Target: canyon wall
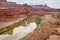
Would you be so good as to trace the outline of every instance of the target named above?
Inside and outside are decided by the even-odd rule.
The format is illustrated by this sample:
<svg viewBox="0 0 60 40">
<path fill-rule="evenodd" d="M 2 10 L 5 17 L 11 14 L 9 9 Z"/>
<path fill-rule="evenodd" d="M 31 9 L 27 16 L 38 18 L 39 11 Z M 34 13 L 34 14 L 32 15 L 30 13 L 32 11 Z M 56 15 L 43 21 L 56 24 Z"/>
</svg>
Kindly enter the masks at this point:
<svg viewBox="0 0 60 40">
<path fill-rule="evenodd" d="M 23 4 L 21 5 L 21 4 L 16 4 L 16 2 L 7 2 L 6 0 L 0 0 L 0 21 L 8 21 L 8 20 L 14 20 L 14 19 L 17 19 L 18 17 L 25 17 L 31 14 L 38 14 L 39 15 L 39 14 L 42 14 L 44 12 L 46 13 L 46 12 L 59 12 L 56 10 L 47 6 L 47 5 L 33 5 L 33 6 L 32 5 Z M 40 13 L 38 14 L 38 13 Z"/>
</svg>

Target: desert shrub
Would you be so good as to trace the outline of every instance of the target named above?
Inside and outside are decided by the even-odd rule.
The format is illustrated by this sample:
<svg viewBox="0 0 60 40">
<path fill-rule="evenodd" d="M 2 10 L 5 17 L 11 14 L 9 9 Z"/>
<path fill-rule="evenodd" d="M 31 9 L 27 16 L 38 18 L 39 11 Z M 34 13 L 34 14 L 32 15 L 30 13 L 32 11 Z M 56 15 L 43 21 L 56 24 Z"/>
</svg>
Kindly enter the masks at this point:
<svg viewBox="0 0 60 40">
<path fill-rule="evenodd" d="M 37 16 L 37 18 L 36 16 L 34 20 L 38 27 L 38 24 L 40 24 L 41 20 L 40 16 Z"/>
</svg>

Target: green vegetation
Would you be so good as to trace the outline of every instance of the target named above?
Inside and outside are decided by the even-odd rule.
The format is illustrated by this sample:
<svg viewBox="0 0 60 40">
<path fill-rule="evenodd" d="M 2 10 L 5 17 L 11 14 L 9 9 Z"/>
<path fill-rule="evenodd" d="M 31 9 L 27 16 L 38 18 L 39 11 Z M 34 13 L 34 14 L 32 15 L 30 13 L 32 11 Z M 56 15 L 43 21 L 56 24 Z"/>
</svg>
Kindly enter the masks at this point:
<svg viewBox="0 0 60 40">
<path fill-rule="evenodd" d="M 40 24 L 41 20 L 40 16 L 37 16 L 34 20 L 38 27 L 38 24 Z"/>
<path fill-rule="evenodd" d="M 0 35 L 5 33 L 6 32 L 7 32 L 14 29 L 16 27 L 20 26 L 19 23 L 14 23 L 16 24 L 11 25 L 6 28 L 2 29 L 0 29 Z"/>
<path fill-rule="evenodd" d="M 40 16 L 36 16 L 34 17 L 30 17 L 26 20 L 16 23 L 7 27 L 3 29 L 0 29 L 0 35 L 3 34 L 7 34 L 5 33 L 11 34 L 12 33 L 14 28 L 24 25 L 22 26 L 26 26 L 26 21 L 28 21 L 28 24 L 35 21 L 38 27 L 38 23 L 39 25 L 41 21 Z"/>
</svg>

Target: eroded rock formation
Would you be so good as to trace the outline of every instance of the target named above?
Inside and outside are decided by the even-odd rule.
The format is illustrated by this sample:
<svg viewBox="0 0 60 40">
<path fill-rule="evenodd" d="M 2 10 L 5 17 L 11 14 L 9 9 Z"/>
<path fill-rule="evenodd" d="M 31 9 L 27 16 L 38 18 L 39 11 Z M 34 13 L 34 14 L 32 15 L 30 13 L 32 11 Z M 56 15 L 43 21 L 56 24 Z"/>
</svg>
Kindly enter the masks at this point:
<svg viewBox="0 0 60 40">
<path fill-rule="evenodd" d="M 56 19 L 55 17 L 59 17 L 55 15 L 53 16 L 53 15 L 45 15 L 45 16 L 43 16 L 41 23 L 34 31 L 29 34 L 21 39 L 21 40 L 60 40 L 60 28 L 58 27 L 58 24 L 57 24 L 58 22 L 57 22 L 59 18 Z M 59 14 L 58 14 L 59 15 Z M 55 17 L 54 17 L 55 16 Z M 54 36 L 55 35 L 55 36 Z"/>
<path fill-rule="evenodd" d="M 15 3 L 17 2 L 7 2 L 7 0 L 0 0 L 0 21 L 4 21 L 5 20 L 6 21 L 11 20 L 19 17 L 23 17 L 27 16 L 31 14 L 38 14 L 36 15 L 42 14 L 46 14 L 41 12 L 52 12 L 57 11 L 55 9 L 51 8 L 46 5 L 42 6 L 42 5 L 39 6 L 38 4 L 35 9 L 33 4 L 33 7 L 32 5 L 22 4 L 24 5 L 18 4 Z M 38 5 L 38 9 L 37 7 Z M 7 20 L 7 19 L 8 19 L 9 20 Z"/>
</svg>

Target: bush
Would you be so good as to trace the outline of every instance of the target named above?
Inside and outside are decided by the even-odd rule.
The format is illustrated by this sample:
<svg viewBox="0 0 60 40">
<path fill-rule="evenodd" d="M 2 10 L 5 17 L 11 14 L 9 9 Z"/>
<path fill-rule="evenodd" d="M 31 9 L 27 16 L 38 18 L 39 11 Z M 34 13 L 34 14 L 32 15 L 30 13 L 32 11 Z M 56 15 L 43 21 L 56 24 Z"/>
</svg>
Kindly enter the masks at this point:
<svg viewBox="0 0 60 40">
<path fill-rule="evenodd" d="M 37 27 L 39 23 L 40 25 L 41 19 L 39 16 L 34 19 L 36 20 L 34 20 L 37 25 Z"/>
</svg>

